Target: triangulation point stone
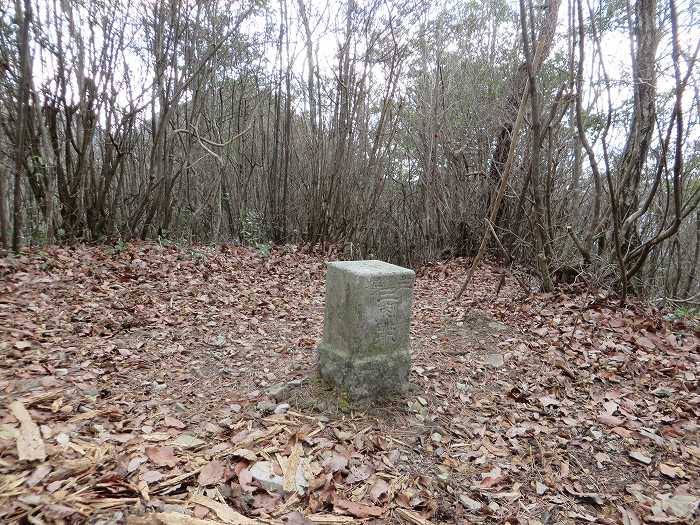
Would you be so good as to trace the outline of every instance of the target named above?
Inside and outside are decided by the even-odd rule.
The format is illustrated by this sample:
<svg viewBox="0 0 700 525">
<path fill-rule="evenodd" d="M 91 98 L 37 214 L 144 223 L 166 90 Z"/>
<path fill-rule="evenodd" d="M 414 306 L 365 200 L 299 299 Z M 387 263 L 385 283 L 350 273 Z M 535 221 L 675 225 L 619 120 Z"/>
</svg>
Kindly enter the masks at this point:
<svg viewBox="0 0 700 525">
<path fill-rule="evenodd" d="M 409 343 L 410 316 L 415 274 L 412 270 L 377 260 L 361 261 L 341 261 L 328 263 L 323 341 L 319 346 L 319 367 L 322 378 L 333 383 L 352 399 L 374 399 L 402 391 L 408 386 L 408 376 L 411 364 Z"/>
</svg>

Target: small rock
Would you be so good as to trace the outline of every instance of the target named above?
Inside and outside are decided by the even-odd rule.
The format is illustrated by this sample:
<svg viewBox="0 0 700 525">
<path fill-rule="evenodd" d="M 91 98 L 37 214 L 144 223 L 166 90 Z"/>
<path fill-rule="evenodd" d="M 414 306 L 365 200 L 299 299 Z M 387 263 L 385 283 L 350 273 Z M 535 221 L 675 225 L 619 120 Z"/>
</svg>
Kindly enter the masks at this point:
<svg viewBox="0 0 700 525">
<path fill-rule="evenodd" d="M 678 495 L 670 498 L 662 503 L 665 510 L 669 511 L 674 516 L 678 518 L 685 519 L 691 518 L 696 511 L 700 508 L 700 498 L 692 495 Z"/>
<path fill-rule="evenodd" d="M 290 406 L 288 403 L 282 403 L 276 406 L 273 413 L 278 414 L 284 414 L 289 410 Z"/>
<path fill-rule="evenodd" d="M 629 453 L 630 457 L 646 465 L 647 465 L 651 464 L 652 460 L 652 459 L 641 451 L 637 450 L 634 450 Z"/>
<path fill-rule="evenodd" d="M 221 347 L 225 345 L 226 343 L 226 336 L 223 334 L 219 334 L 214 336 L 210 339 L 210 345 L 217 347 Z"/>
<path fill-rule="evenodd" d="M 269 400 L 262 400 L 257 403 L 256 408 L 259 411 L 265 413 L 272 413 L 276 407 L 275 403 Z"/>
<path fill-rule="evenodd" d="M 466 509 L 473 511 L 478 511 L 484 506 L 479 502 L 463 494 L 459 496 L 459 500 Z"/>
<path fill-rule="evenodd" d="M 485 364 L 494 368 L 501 368 L 504 364 L 504 355 L 497 353 L 493 353 L 484 355 L 484 360 Z"/>
<path fill-rule="evenodd" d="M 230 410 L 234 413 L 239 413 L 241 410 L 241 405 L 237 404 L 233 404 L 229 406 Z"/>
<path fill-rule="evenodd" d="M 258 481 L 263 488 L 269 492 L 283 492 L 284 482 L 284 477 L 274 474 L 272 461 L 258 461 L 249 470 L 253 479 Z"/>
<path fill-rule="evenodd" d="M 442 442 L 442 436 L 440 433 L 436 432 L 431 434 L 431 439 L 434 443 L 438 444 Z"/>
<path fill-rule="evenodd" d="M 675 391 L 674 389 L 665 387 L 659 387 L 652 391 L 654 395 L 661 398 L 670 397 Z"/>
<path fill-rule="evenodd" d="M 449 472 L 445 470 L 440 470 L 436 475 L 437 479 L 441 482 L 446 483 L 449 481 L 450 477 Z"/>
<path fill-rule="evenodd" d="M 536 493 L 540 496 L 541 496 L 545 494 L 548 489 L 548 486 L 538 481 L 535 483 Z"/>
<path fill-rule="evenodd" d="M 505 331 L 509 328 L 508 327 L 502 323 L 495 321 L 493 321 L 488 323 L 488 327 L 494 330 L 499 331 Z"/>
<path fill-rule="evenodd" d="M 180 434 L 172 443 L 173 447 L 184 449 L 194 448 L 204 444 L 204 441 L 190 434 Z"/>
</svg>

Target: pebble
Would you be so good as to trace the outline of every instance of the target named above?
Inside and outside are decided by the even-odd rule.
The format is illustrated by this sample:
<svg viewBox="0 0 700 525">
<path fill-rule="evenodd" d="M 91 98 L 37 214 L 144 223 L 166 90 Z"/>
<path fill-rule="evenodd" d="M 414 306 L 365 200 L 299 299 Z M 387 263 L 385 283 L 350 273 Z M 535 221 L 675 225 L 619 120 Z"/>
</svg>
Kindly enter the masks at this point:
<svg viewBox="0 0 700 525">
<path fill-rule="evenodd" d="M 288 403 L 282 403 L 276 406 L 273 413 L 278 414 L 284 414 L 289 410 L 290 406 Z"/>
</svg>

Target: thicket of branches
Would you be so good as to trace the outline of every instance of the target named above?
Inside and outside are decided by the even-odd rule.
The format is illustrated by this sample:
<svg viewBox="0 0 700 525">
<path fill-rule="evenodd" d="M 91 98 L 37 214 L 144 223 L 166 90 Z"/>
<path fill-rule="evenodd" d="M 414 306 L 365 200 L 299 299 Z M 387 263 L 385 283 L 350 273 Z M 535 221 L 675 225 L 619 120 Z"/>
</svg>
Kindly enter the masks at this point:
<svg viewBox="0 0 700 525">
<path fill-rule="evenodd" d="M 15 0 L 0 10 L 0 245 L 9 250 L 36 243 L 159 237 L 197 241 L 304 243 L 343 242 L 358 257 L 376 256 L 411 266 L 441 256 L 492 252 L 534 274 L 546 291 L 559 279 L 581 278 L 689 306 L 699 302 L 700 193 L 697 60 L 700 22 L 693 1 L 619 0 L 470 1 L 378 0 L 295 0 L 223 2 L 217 0 L 83 1 Z"/>
</svg>

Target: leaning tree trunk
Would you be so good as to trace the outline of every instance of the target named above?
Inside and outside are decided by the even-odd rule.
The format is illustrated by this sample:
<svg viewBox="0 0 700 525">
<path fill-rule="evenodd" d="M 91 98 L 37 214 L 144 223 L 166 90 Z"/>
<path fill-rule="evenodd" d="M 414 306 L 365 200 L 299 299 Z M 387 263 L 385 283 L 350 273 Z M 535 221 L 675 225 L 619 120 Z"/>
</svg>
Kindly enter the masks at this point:
<svg viewBox="0 0 700 525">
<path fill-rule="evenodd" d="M 508 154 L 513 136 L 513 129 L 521 99 L 527 88 L 528 76 L 527 65 L 524 61 L 519 67 L 512 84 L 511 90 L 506 94 L 504 102 L 504 112 L 499 127 L 494 151 L 489 170 L 490 179 L 495 183 L 499 182 Z M 539 23 L 539 34 L 534 47 L 540 49 L 537 62 L 532 64 L 534 74 L 536 75 L 541 65 L 550 53 L 555 35 L 560 0 L 545 0 L 542 14 Z"/>
<path fill-rule="evenodd" d="M 620 224 L 625 224 L 625 219 L 634 213 L 639 205 L 639 194 L 640 182 L 651 140 L 655 130 L 656 112 L 655 104 L 656 90 L 655 58 L 659 40 L 658 29 L 656 25 L 656 0 L 640 0 L 635 3 L 634 12 L 636 23 L 631 19 L 633 15 L 628 4 L 629 25 L 634 24 L 634 34 L 638 47 L 631 49 L 633 73 L 634 105 L 631 128 L 626 141 L 618 170 L 620 183 L 618 203 L 619 201 Z M 628 225 L 623 232 L 625 252 L 635 240 L 635 229 L 633 225 Z"/>
</svg>

